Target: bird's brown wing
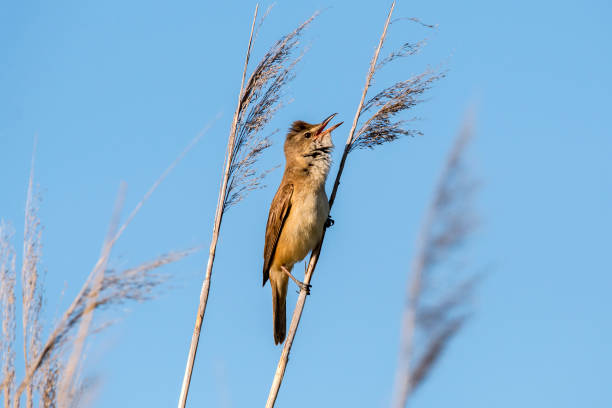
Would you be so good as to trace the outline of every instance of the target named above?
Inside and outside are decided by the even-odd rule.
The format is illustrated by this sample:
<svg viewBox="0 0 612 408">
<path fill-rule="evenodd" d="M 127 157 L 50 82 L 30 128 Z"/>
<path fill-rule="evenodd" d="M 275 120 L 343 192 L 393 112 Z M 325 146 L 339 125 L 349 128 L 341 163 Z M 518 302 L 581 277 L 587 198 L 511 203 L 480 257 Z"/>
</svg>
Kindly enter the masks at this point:
<svg viewBox="0 0 612 408">
<path fill-rule="evenodd" d="M 269 270 L 284 223 L 290 211 L 292 194 L 294 189 L 293 184 L 286 184 L 279 188 L 272 202 L 269 213 L 266 230 L 264 252 L 263 279 L 264 286 L 269 277 Z"/>
</svg>

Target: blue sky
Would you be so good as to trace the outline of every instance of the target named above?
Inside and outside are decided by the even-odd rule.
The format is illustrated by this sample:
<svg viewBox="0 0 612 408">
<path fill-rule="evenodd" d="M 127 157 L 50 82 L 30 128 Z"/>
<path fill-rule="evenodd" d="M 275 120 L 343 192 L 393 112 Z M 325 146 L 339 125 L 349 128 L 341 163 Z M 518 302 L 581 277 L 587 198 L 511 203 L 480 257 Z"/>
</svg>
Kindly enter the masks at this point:
<svg viewBox="0 0 612 408">
<path fill-rule="evenodd" d="M 376 79 L 380 87 L 422 71 L 429 65 L 449 70 L 414 113 L 425 136 L 408 138 L 375 150 L 351 153 L 333 212 L 336 223 L 327 236 L 277 407 L 337 406 L 388 407 L 393 382 L 404 292 L 418 227 L 445 157 L 470 105 L 477 107 L 476 139 L 470 152 L 472 172 L 484 183 L 476 204 L 483 223 L 469 247 L 473 267 L 493 266 L 478 292 L 474 318 L 455 340 L 416 397 L 412 406 L 509 407 L 610 407 L 612 394 L 608 379 L 612 356 L 610 231 L 612 227 L 612 137 L 607 119 L 611 107 L 610 2 L 513 2 L 399 2 L 395 17 L 417 17 L 439 27 L 433 32 L 407 22 L 392 25 L 387 48 L 428 37 L 428 46 L 422 53 L 386 69 Z M 132 208 L 163 170 L 208 122 L 221 112 L 222 117 L 155 193 L 117 245 L 113 265 L 131 266 L 169 250 L 209 244 L 226 139 L 237 95 L 254 2 L 20 2 L 6 3 L 0 16 L 0 48 L 4 57 L 0 69 L 0 217 L 15 223 L 19 239 L 34 134 L 39 136 L 35 177 L 42 190 L 43 256 L 47 287 L 46 316 L 50 325 L 76 293 L 98 257 L 120 181 L 127 182 L 126 208 Z M 261 289 L 261 265 L 267 209 L 283 172 L 279 168 L 267 178 L 268 188 L 253 193 L 224 217 L 208 308 L 189 400 L 192 406 L 244 407 L 264 404 L 281 348 L 273 346 L 269 287 Z M 89 346 L 86 372 L 102 380 L 97 407 L 134 406 L 166 407 L 176 404 L 195 315 L 207 250 L 166 269 L 172 276 L 172 287 L 151 303 L 131 306 L 128 314 Z M 309 49 L 288 92 L 293 102 L 281 111 L 268 128 L 285 130 L 294 119 L 316 122 L 336 111 L 344 122 L 352 121 L 370 60 L 388 10 L 389 2 L 278 2 L 259 34 L 252 60 L 257 60 L 273 41 L 319 9 L 326 9 L 304 36 Z M 261 162 L 262 169 L 283 163 L 280 134 Z M 349 125 L 335 132 L 336 146 L 343 145 Z M 296 295 L 290 290 L 288 305 L 295 304 Z M 336 165 L 342 150 L 333 153 Z"/>
</svg>

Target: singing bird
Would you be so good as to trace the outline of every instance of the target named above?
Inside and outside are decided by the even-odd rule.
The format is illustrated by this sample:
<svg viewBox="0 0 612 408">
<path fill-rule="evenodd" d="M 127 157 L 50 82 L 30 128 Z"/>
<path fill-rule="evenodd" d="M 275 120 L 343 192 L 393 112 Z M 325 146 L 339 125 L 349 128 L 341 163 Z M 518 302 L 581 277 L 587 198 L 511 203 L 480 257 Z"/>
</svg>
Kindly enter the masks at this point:
<svg viewBox="0 0 612 408">
<path fill-rule="evenodd" d="M 309 289 L 290 274 L 294 264 L 304 259 L 309 252 L 318 244 L 329 216 L 329 207 L 325 187 L 325 183 L 331 164 L 331 152 L 334 146 L 331 137 L 331 132 L 343 123 L 341 122 L 327 129 L 326 127 L 336 114 L 332 114 L 320 124 L 311 124 L 301 121 L 294 122 L 287 135 L 284 145 L 286 164 L 282 180 L 270 207 L 265 237 L 263 273 L 263 286 L 269 278 L 272 292 L 274 335 L 275 345 L 284 342 L 286 331 L 286 302 L 288 279 L 292 278 L 301 288 Z"/>
</svg>

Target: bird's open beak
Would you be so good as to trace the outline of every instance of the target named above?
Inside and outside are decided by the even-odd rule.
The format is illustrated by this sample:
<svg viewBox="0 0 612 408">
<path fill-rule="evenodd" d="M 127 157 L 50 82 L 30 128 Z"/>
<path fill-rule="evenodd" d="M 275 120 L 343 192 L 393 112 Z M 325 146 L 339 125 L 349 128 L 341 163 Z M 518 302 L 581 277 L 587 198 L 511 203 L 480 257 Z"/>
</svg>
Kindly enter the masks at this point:
<svg viewBox="0 0 612 408">
<path fill-rule="evenodd" d="M 325 128 L 329 123 L 337 114 L 336 112 L 325 119 L 321 124 L 315 136 L 315 139 L 324 137 L 325 135 L 330 133 L 335 129 L 340 126 L 343 122 L 336 124 L 329 128 L 330 129 L 325 130 Z"/>
</svg>

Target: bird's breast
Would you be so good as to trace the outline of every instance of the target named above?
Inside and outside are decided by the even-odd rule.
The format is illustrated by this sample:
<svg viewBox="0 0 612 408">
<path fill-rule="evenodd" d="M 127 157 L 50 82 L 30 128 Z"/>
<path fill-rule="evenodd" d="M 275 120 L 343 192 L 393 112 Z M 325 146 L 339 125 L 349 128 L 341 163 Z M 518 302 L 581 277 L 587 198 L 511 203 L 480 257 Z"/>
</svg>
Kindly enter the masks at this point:
<svg viewBox="0 0 612 408">
<path fill-rule="evenodd" d="M 327 197 L 323 188 L 312 191 L 296 191 L 292 199 L 291 208 L 288 216 L 283 226 L 277 247 L 275 257 L 275 261 L 287 266 L 291 266 L 295 263 L 301 261 L 317 244 L 322 234 L 325 222 L 329 213 L 329 207 Z"/>
</svg>

